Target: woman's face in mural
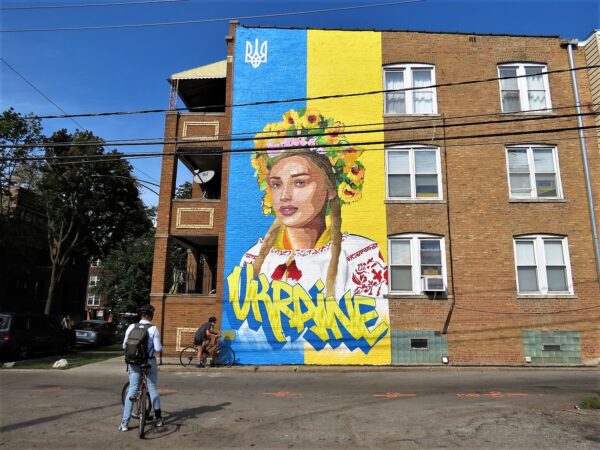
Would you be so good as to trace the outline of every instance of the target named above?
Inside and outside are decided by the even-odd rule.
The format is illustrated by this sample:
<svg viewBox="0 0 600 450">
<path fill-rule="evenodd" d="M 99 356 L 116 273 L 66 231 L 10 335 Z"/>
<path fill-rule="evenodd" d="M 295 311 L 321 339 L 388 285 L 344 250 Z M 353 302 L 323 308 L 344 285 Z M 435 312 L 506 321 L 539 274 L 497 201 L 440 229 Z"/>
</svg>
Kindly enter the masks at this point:
<svg viewBox="0 0 600 450">
<path fill-rule="evenodd" d="M 281 223 L 287 227 L 294 228 L 302 228 L 308 226 L 317 218 L 324 222 L 326 200 L 333 198 L 327 187 L 327 181 L 325 176 L 319 168 L 307 158 L 297 155 L 282 159 L 271 168 L 269 179 L 269 187 L 271 191 L 273 208 Z"/>
</svg>

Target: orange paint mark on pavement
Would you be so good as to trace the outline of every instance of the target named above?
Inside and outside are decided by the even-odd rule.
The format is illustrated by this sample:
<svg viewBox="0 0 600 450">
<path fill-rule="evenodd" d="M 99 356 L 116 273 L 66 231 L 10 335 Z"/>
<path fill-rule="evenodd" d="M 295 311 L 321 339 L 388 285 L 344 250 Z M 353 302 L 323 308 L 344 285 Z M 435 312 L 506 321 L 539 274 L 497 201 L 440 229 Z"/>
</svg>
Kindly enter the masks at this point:
<svg viewBox="0 0 600 450">
<path fill-rule="evenodd" d="M 56 386 L 50 386 L 46 387 L 42 387 L 33 389 L 33 392 L 42 393 L 53 393 L 60 392 L 64 391 L 64 388 Z"/>
<path fill-rule="evenodd" d="M 473 393 L 457 393 L 456 395 L 459 397 L 475 398 L 485 396 L 493 398 L 514 397 L 519 397 L 528 396 L 528 393 L 514 392 L 504 393 L 500 391 L 491 391 L 485 394 Z"/>
<path fill-rule="evenodd" d="M 286 391 L 282 391 L 278 392 L 265 392 L 262 394 L 267 395 L 279 397 L 296 396 L 301 396 L 304 394 L 298 393 L 294 393 Z"/>
<path fill-rule="evenodd" d="M 169 394 L 179 392 L 175 389 L 173 389 L 168 387 L 164 387 L 162 388 L 158 388 L 158 393 L 162 395 L 163 394 Z"/>
<path fill-rule="evenodd" d="M 410 397 L 414 397 L 417 395 L 413 393 L 406 393 L 390 392 L 386 392 L 388 393 L 380 394 L 375 394 L 372 396 L 377 397 L 391 398 Z"/>
</svg>

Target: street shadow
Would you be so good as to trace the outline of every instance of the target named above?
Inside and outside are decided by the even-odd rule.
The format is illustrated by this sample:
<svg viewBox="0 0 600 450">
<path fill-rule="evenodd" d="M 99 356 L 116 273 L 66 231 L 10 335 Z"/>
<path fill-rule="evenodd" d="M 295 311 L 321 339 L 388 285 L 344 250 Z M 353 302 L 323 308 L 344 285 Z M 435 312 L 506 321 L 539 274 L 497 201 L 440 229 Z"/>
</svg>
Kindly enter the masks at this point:
<svg viewBox="0 0 600 450">
<path fill-rule="evenodd" d="M 186 421 L 191 419 L 195 419 L 204 414 L 218 411 L 232 404 L 229 402 L 225 402 L 212 406 L 207 405 L 175 411 L 164 416 L 164 426 L 159 429 L 153 425 L 144 437 L 149 440 L 168 436 L 179 431 Z"/>
<path fill-rule="evenodd" d="M 60 414 L 52 415 L 53 416 L 42 417 L 14 424 L 2 426 L 0 428 L 0 434 L 5 432 L 17 430 L 21 428 L 29 427 L 38 425 L 43 423 L 58 420 L 70 416 L 89 412 L 96 411 L 117 406 L 121 404 L 120 402 L 107 405 L 92 407 L 84 409 L 79 409 L 72 411 Z"/>
</svg>

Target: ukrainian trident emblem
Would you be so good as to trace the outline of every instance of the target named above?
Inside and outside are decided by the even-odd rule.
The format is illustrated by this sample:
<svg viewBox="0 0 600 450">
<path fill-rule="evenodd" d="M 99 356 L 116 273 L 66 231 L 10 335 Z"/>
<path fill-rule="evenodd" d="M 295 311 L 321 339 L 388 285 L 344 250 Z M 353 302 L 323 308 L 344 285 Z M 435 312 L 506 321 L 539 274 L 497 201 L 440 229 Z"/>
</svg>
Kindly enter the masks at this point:
<svg viewBox="0 0 600 450">
<path fill-rule="evenodd" d="M 259 67 L 261 63 L 267 63 L 267 43 L 266 39 L 261 45 L 259 50 L 259 41 L 256 37 L 254 47 L 250 41 L 246 41 L 246 45 L 245 60 L 246 63 L 251 63 L 252 67 L 255 69 Z"/>
</svg>

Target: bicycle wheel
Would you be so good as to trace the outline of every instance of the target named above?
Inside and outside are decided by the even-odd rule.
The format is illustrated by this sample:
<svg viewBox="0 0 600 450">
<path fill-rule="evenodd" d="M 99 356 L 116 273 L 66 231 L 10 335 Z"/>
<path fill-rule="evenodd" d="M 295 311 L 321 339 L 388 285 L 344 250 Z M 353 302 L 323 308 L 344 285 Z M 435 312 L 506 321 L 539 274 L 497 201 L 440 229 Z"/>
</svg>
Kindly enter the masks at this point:
<svg viewBox="0 0 600 450">
<path fill-rule="evenodd" d="M 132 405 L 131 416 L 135 419 L 139 418 L 138 410 L 139 411 L 138 399 L 138 395 L 136 393 L 135 398 Z M 124 407 L 127 396 L 129 388 L 129 381 L 123 386 L 121 398 L 122 400 L 122 404 Z M 147 398 L 146 407 L 147 414 L 149 414 L 151 410 L 151 405 L 150 396 L 148 392 L 146 394 Z"/>
<path fill-rule="evenodd" d="M 194 347 L 186 347 L 181 351 L 180 356 L 180 362 L 183 367 L 189 366 L 192 365 L 197 355 L 197 349 Z"/>
<path fill-rule="evenodd" d="M 215 356 L 215 362 L 217 366 L 221 366 L 230 367 L 235 363 L 235 353 L 231 347 L 227 346 L 221 346 L 218 352 Z"/>
<path fill-rule="evenodd" d="M 144 385 L 140 393 L 139 406 L 139 437 L 144 439 L 145 431 L 145 425 L 148 414 L 146 410 L 149 405 L 148 404 L 147 391 Z"/>
</svg>

